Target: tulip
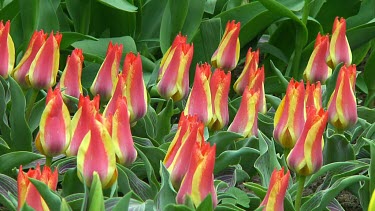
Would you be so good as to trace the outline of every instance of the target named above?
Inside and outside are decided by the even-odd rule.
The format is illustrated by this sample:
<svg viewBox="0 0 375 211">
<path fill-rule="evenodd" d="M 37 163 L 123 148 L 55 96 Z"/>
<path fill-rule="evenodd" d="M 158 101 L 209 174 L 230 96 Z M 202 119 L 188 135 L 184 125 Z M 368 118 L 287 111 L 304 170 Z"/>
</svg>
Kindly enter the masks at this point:
<svg viewBox="0 0 375 211">
<path fill-rule="evenodd" d="M 233 121 L 230 126 L 229 125 L 228 131 L 239 133 L 243 135 L 244 137 L 257 136 L 257 132 L 258 128 L 257 126 L 258 114 L 257 108 L 259 103 L 259 95 L 260 97 L 259 91 L 255 92 L 251 89 L 246 88 L 242 96 L 242 98 L 240 106 Z"/>
<path fill-rule="evenodd" d="M 200 121 L 207 125 L 211 121 L 212 115 L 212 109 L 211 94 L 209 81 L 211 76 L 211 68 L 209 64 L 205 63 L 199 66 L 197 63 L 193 86 L 189 96 L 187 102 L 184 112 L 186 114 L 193 115 L 197 115 Z"/>
<path fill-rule="evenodd" d="M 199 146 L 204 140 L 204 127 L 203 123 L 198 120 L 197 116 L 186 115 L 182 112 L 180 119 L 177 132 L 169 147 L 165 158 L 163 162 L 171 175 L 171 180 L 173 185 L 177 188 L 180 186 L 182 180 L 189 168 L 189 164 L 191 159 L 192 151 L 196 142 Z"/>
<path fill-rule="evenodd" d="M 319 32 L 318 34 L 315 42 L 315 46 L 313 51 L 311 55 L 306 68 L 303 74 L 304 79 L 312 83 L 319 81 L 324 84 L 327 78 L 331 76 L 332 72 L 332 70 L 327 64 L 327 60 L 329 56 L 329 37 L 328 35 L 322 36 Z"/>
<path fill-rule="evenodd" d="M 291 169 L 299 175 L 306 176 L 310 175 L 316 172 L 321 168 L 323 161 L 322 151 L 323 149 L 323 133 L 325 129 L 327 123 L 328 117 L 327 113 L 322 108 L 319 110 L 315 110 L 315 108 L 309 108 L 307 119 L 303 129 L 302 133 L 293 149 L 291 151 L 287 158 L 287 162 L 290 169 Z"/>
<path fill-rule="evenodd" d="M 23 86 L 27 86 L 26 77 L 29 71 L 31 64 L 36 56 L 39 50 L 43 45 L 46 42 L 47 34 L 42 30 L 38 31 L 35 31 L 30 40 L 28 47 L 21 60 L 11 74 L 15 79 L 15 80 Z"/>
<path fill-rule="evenodd" d="M 181 186 L 177 194 L 176 199 L 177 203 L 181 204 L 186 203 L 187 196 L 189 196 L 196 207 L 210 194 L 211 194 L 213 205 L 215 208 L 217 204 L 217 198 L 216 191 L 214 185 L 214 178 L 213 173 L 215 162 L 216 145 L 212 146 L 212 148 L 208 142 L 203 142 L 200 148 L 196 142 L 195 148 L 192 152 L 192 156 L 188 171 L 182 181 Z"/>
<path fill-rule="evenodd" d="M 57 156 L 64 153 L 70 143 L 71 138 L 70 127 L 71 122 L 69 110 L 63 101 L 61 93 L 59 88 L 56 88 L 53 92 L 51 87 L 48 91 L 46 99 L 46 106 L 41 116 L 41 119 L 39 127 L 39 132 L 35 141 L 37 149 L 43 154 L 49 157 Z"/>
<path fill-rule="evenodd" d="M 189 70 L 191 62 L 193 55 L 193 44 L 187 44 L 187 37 L 180 34 L 178 34 L 175 39 L 171 47 L 167 51 L 161 60 L 158 79 L 157 89 L 159 93 L 162 97 L 167 99 L 171 98 L 175 101 L 179 101 L 187 95 L 189 91 Z"/>
<path fill-rule="evenodd" d="M 330 56 L 334 67 L 336 67 L 339 63 L 343 62 L 347 65 L 350 65 L 352 61 L 352 55 L 351 51 L 346 35 L 346 20 L 343 18 L 336 17 L 333 25 L 331 41 L 330 46 Z"/>
<path fill-rule="evenodd" d="M 48 89 L 55 85 L 56 81 L 56 77 L 58 72 L 60 55 L 59 49 L 61 38 L 62 40 L 62 34 L 58 33 L 54 35 L 52 31 L 51 33 L 45 42 L 39 50 L 31 64 L 29 71 L 26 76 L 26 80 L 33 88 L 40 89 Z"/>
<path fill-rule="evenodd" d="M 107 51 L 106 56 L 90 88 L 91 93 L 94 95 L 99 94 L 102 100 L 107 100 L 111 97 L 112 93 L 115 83 L 114 83 L 119 70 L 120 61 L 123 49 L 123 45 L 121 43 L 120 45 L 116 44 L 114 45 L 110 41 Z"/>
<path fill-rule="evenodd" d="M 215 68 L 219 68 L 227 70 L 233 70 L 236 66 L 239 60 L 240 46 L 239 37 L 238 39 L 240 28 L 240 22 L 236 23 L 233 19 L 233 21 L 228 21 L 226 27 L 224 34 L 221 40 L 217 50 L 214 53 L 211 59 L 211 63 Z"/>
<path fill-rule="evenodd" d="M 76 156 L 78 152 L 79 147 L 83 139 L 90 129 L 90 124 L 86 124 L 93 118 L 97 118 L 97 116 L 100 116 L 99 111 L 99 95 L 96 95 L 91 102 L 89 96 L 84 97 L 82 94 L 79 98 L 78 109 L 74 115 L 71 122 L 71 143 L 65 153 L 69 156 Z"/>
<path fill-rule="evenodd" d="M 231 77 L 231 73 L 229 71 L 226 75 L 222 69 L 216 69 L 211 78 L 210 82 L 210 86 L 213 112 L 213 116 L 211 121 L 208 126 L 213 130 L 218 130 L 222 129 L 226 125 L 227 125 L 229 120 L 228 107 L 228 97 Z"/>
<path fill-rule="evenodd" d="M 14 66 L 15 58 L 15 53 L 14 44 L 12 39 L 9 33 L 10 31 L 10 21 L 7 21 L 5 25 L 4 26 L 3 21 L 0 21 L 0 45 L 1 49 L 0 54 L 0 75 L 5 78 L 7 78 Z"/>
<path fill-rule="evenodd" d="M 296 82 L 292 79 L 289 84 L 285 95 L 276 111 L 274 121 L 274 130 L 273 134 L 274 138 L 283 148 L 290 149 L 294 146 L 297 140 L 302 132 L 305 121 L 305 102 L 304 104 L 305 91 L 303 82 Z"/>
<path fill-rule="evenodd" d="M 104 110 L 103 114 L 105 118 L 110 117 L 108 116 L 113 116 L 116 110 L 116 104 L 118 99 L 123 96 L 126 96 L 126 89 L 125 78 L 123 73 L 119 73 L 121 74 L 118 74 L 117 79 L 116 77 L 115 88 L 113 94 L 111 98 L 107 104 Z"/>
<path fill-rule="evenodd" d="M 29 177 L 40 181 L 46 184 L 50 189 L 55 191 L 57 186 L 58 178 L 58 171 L 56 170 L 52 172 L 48 166 L 44 166 L 43 171 L 41 171 L 38 163 L 35 170 L 29 169 L 27 173 L 24 173 L 21 165 L 20 167 L 17 180 L 18 190 L 18 211 L 26 204 L 35 210 L 39 211 L 44 210 L 49 210 L 48 206 L 34 185 L 30 182 Z"/>
<path fill-rule="evenodd" d="M 128 108 L 130 116 L 129 117 L 131 122 L 135 122 L 137 120 L 141 118 L 146 114 L 147 110 L 147 94 L 145 84 L 143 79 L 142 70 L 142 63 L 141 58 L 139 53 L 136 55 L 132 53 L 128 53 L 125 58 L 123 70 L 122 72 L 125 79 L 125 94 L 127 101 Z"/>
<path fill-rule="evenodd" d="M 317 111 L 318 110 L 321 108 L 322 108 L 322 96 L 321 85 L 319 81 L 314 84 L 310 84 L 308 80 L 307 82 L 305 96 L 305 100 L 306 108 L 310 107 L 314 107 Z"/>
<path fill-rule="evenodd" d="M 290 174 L 289 169 L 285 175 L 284 172 L 284 168 L 280 169 L 282 170 L 278 170 L 274 169 L 271 176 L 269 187 L 267 191 L 267 193 L 260 206 L 263 206 L 263 211 L 283 211 L 284 209 L 284 200 L 290 176 Z"/>
<path fill-rule="evenodd" d="M 70 56 L 68 56 L 65 69 L 61 77 L 59 85 L 60 89 L 62 89 L 64 94 L 66 94 L 72 96 L 76 98 L 79 98 L 80 94 L 82 94 L 82 87 L 81 83 L 82 67 L 84 58 L 82 54 L 82 50 L 80 49 L 75 49 Z"/>
<path fill-rule="evenodd" d="M 116 166 L 116 159 L 115 150 L 112 142 L 111 137 L 107 129 L 103 123 L 92 117 L 89 123 L 90 130 L 84 137 L 80 146 L 78 150 L 77 159 L 77 167 L 78 171 L 77 174 L 80 180 L 85 182 L 90 187 L 92 182 L 94 172 L 98 173 L 101 181 L 102 187 L 105 189 L 111 187 L 117 179 L 118 174 Z"/>
<path fill-rule="evenodd" d="M 257 109 L 257 111 L 263 113 L 264 115 L 267 111 L 266 101 L 264 87 L 265 76 L 264 75 L 264 66 L 260 67 L 262 68 L 259 68 L 255 71 L 250 74 L 250 78 L 249 89 L 253 89 L 256 92 L 260 91 L 259 92 L 259 103 Z"/>
<path fill-rule="evenodd" d="M 328 117 L 331 124 L 336 128 L 340 130 L 344 130 L 355 124 L 357 120 L 357 113 L 355 92 L 356 76 L 356 65 L 352 65 L 347 67 L 343 66 L 340 70 L 337 80 L 335 89 L 330 98 L 328 105 Z"/>
<path fill-rule="evenodd" d="M 253 50 L 250 48 L 247 53 L 246 58 L 244 69 L 243 69 L 241 74 L 237 80 L 234 84 L 233 88 L 237 94 L 242 95 L 242 94 L 246 88 L 250 83 L 252 73 L 256 71 L 258 67 L 259 61 L 259 49 L 255 51 L 251 51 Z"/>
</svg>

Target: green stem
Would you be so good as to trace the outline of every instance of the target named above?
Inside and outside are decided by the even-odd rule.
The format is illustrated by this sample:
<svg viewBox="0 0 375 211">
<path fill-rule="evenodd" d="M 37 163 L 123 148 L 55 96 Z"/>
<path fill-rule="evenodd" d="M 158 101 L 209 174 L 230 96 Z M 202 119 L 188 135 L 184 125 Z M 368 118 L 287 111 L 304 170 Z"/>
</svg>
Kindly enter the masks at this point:
<svg viewBox="0 0 375 211">
<path fill-rule="evenodd" d="M 302 196 L 303 191 L 304 187 L 304 185 L 306 177 L 304 176 L 298 176 L 298 186 L 296 198 L 295 203 L 295 209 L 296 211 L 300 211 Z"/>
<path fill-rule="evenodd" d="M 161 111 L 163 107 L 164 103 L 164 101 L 159 101 L 156 108 L 156 112 L 158 115 Z"/>
<path fill-rule="evenodd" d="M 304 24 L 306 25 L 310 10 L 310 1 L 312 0 L 305 0 L 303 11 L 302 18 L 303 25 Z"/>
<path fill-rule="evenodd" d="M 51 167 L 49 166 L 51 166 L 53 157 L 47 156 L 46 155 L 46 159 L 45 166 Z"/>
<path fill-rule="evenodd" d="M 32 91 L 31 98 L 30 96 L 28 103 L 27 102 L 26 112 L 26 116 L 25 114 L 26 120 L 29 120 L 33 106 L 37 98 L 39 91 L 40 90 L 33 89 Z"/>
</svg>

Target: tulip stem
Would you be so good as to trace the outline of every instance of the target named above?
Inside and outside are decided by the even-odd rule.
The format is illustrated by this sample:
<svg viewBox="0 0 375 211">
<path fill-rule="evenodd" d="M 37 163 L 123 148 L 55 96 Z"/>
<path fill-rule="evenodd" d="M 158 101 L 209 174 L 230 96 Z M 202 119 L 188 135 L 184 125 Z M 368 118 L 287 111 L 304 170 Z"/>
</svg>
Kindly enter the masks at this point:
<svg viewBox="0 0 375 211">
<path fill-rule="evenodd" d="M 37 98 L 39 91 L 40 90 L 32 89 L 32 93 L 28 101 L 26 109 L 26 120 L 29 120 L 33 106 Z"/>
<path fill-rule="evenodd" d="M 164 101 L 159 101 L 161 102 L 158 102 L 156 109 L 156 113 L 159 114 L 162 110 L 164 103 Z"/>
<path fill-rule="evenodd" d="M 46 159 L 45 166 L 51 167 L 49 166 L 51 166 L 53 157 L 47 156 L 46 155 Z"/>
<path fill-rule="evenodd" d="M 298 186 L 296 198 L 295 203 L 295 209 L 296 211 L 300 211 L 302 196 L 303 191 L 304 187 L 304 185 L 306 177 L 304 176 L 298 176 Z"/>
</svg>

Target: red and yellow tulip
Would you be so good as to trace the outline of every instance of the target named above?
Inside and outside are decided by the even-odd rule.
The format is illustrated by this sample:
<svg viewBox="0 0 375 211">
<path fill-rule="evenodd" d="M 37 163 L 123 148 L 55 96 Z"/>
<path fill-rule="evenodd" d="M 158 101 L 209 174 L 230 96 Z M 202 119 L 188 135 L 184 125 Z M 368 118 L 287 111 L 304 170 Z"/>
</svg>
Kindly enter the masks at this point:
<svg viewBox="0 0 375 211">
<path fill-rule="evenodd" d="M 39 132 L 36 139 L 35 143 L 38 150 L 43 154 L 50 157 L 56 156 L 65 153 L 65 151 L 69 145 L 71 140 L 70 126 L 71 122 L 69 110 L 63 101 L 61 93 L 59 87 L 52 91 L 52 87 L 48 91 L 46 99 L 46 106 L 42 114 L 39 127 Z"/>
<path fill-rule="evenodd" d="M 38 89 L 48 89 L 55 85 L 58 71 L 59 68 L 60 52 L 59 48 L 61 39 L 62 39 L 62 34 L 58 33 L 54 35 L 52 31 L 49 36 L 36 55 L 30 66 L 29 72 L 27 73 L 26 78 L 27 83 L 31 85 L 31 87 Z"/>
<path fill-rule="evenodd" d="M 336 17 L 334 21 L 330 46 L 330 56 L 334 67 L 336 67 L 339 63 L 344 62 L 344 64 L 349 65 L 351 64 L 352 60 L 352 55 L 351 51 L 346 35 L 346 20 L 343 18 Z"/>
<path fill-rule="evenodd" d="M 250 74 L 250 82 L 248 86 L 249 89 L 253 89 L 255 92 L 259 92 L 259 103 L 257 109 L 258 112 L 265 114 L 267 111 L 266 100 L 265 96 L 264 83 L 265 79 L 264 70 L 264 66 L 262 66 L 255 71 Z"/>
<path fill-rule="evenodd" d="M 238 62 L 239 58 L 240 48 L 239 36 L 240 28 L 240 22 L 236 23 L 235 23 L 234 19 L 233 21 L 228 21 L 224 34 L 221 40 L 217 50 L 214 53 L 211 59 L 211 62 L 214 67 L 217 68 L 228 70 L 233 70 L 236 66 Z"/>
<path fill-rule="evenodd" d="M 184 113 L 190 115 L 197 115 L 200 121 L 207 125 L 211 121 L 212 117 L 212 106 L 210 86 L 211 68 L 210 64 L 205 63 L 199 66 L 197 63 L 193 86 L 189 96 L 187 102 Z"/>
<path fill-rule="evenodd" d="M 44 166 L 42 172 L 40 169 L 39 162 L 35 169 L 29 169 L 27 173 L 24 173 L 21 165 L 20 167 L 17 179 L 18 191 L 18 206 L 17 210 L 21 210 L 25 203 L 32 208 L 37 211 L 48 211 L 50 210 L 44 200 L 41 196 L 39 192 L 34 185 L 30 182 L 29 177 L 40 181 L 44 183 L 52 190 L 56 190 L 58 179 L 58 172 L 56 169 L 52 172 L 48 166 Z"/>
<path fill-rule="evenodd" d="M 4 26 L 3 21 L 0 21 L 0 44 L 1 48 L 0 53 L 0 75 L 6 79 L 13 69 L 15 60 L 15 50 L 13 41 L 9 33 L 10 31 L 10 21 L 7 21 Z"/>
<path fill-rule="evenodd" d="M 274 130 L 273 135 L 275 140 L 284 148 L 290 149 L 293 148 L 297 140 L 300 136 L 302 132 L 305 121 L 305 91 L 303 82 L 295 82 L 293 78 L 289 84 L 285 95 L 276 111 L 274 121 Z"/>
<path fill-rule="evenodd" d="M 230 85 L 231 77 L 231 72 L 226 73 L 220 69 L 216 69 L 211 78 L 210 83 L 213 116 L 209 124 L 208 125 L 210 129 L 214 130 L 218 130 L 222 129 L 226 125 L 227 125 L 229 120 L 228 107 L 228 97 Z"/>
<path fill-rule="evenodd" d="M 281 170 L 276 170 L 275 168 L 271 176 L 269 187 L 267 193 L 260 206 L 263 206 L 263 211 L 284 211 L 284 200 L 289 181 L 290 175 L 289 169 L 285 175 L 283 167 Z"/>
<path fill-rule="evenodd" d="M 118 75 L 121 57 L 123 49 L 123 44 L 118 45 L 118 44 L 113 45 L 110 41 L 107 51 L 106 56 L 93 82 L 90 88 L 91 93 L 94 95 L 99 94 L 102 100 L 109 100 L 112 94 L 115 83 L 116 76 Z"/>
<path fill-rule="evenodd" d="M 253 50 L 250 48 L 247 53 L 246 58 L 244 69 L 242 70 L 241 74 L 236 81 L 233 86 L 234 89 L 237 94 L 242 95 L 242 94 L 248 85 L 249 86 L 251 78 L 252 73 L 256 71 L 258 67 L 259 61 L 259 49 L 255 51 L 251 51 Z"/>
<path fill-rule="evenodd" d="M 79 97 L 82 93 L 81 77 L 82 73 L 82 67 L 84 58 L 82 54 L 82 50 L 80 49 L 75 49 L 70 56 L 68 56 L 65 69 L 60 79 L 59 85 L 60 89 L 62 89 L 64 94 L 72 96 L 76 98 L 80 98 Z"/>
<path fill-rule="evenodd" d="M 323 158 L 322 154 L 323 146 L 323 133 L 325 129 L 327 123 L 328 117 L 327 113 L 321 108 L 320 110 L 316 110 L 312 106 L 308 110 L 307 120 L 304 126 L 303 131 L 296 144 L 289 154 L 287 158 L 287 162 L 290 169 L 291 169 L 299 175 L 306 176 L 310 175 L 314 173 L 320 169 L 323 163 Z"/>
<path fill-rule="evenodd" d="M 171 47 L 167 51 L 161 60 L 158 79 L 157 89 L 159 93 L 162 97 L 167 99 L 171 98 L 175 101 L 179 101 L 187 95 L 189 91 L 189 70 L 191 62 L 193 55 L 193 44 L 187 44 L 187 37 L 180 34 L 178 34 L 175 39 Z"/>
<path fill-rule="evenodd" d="M 319 81 L 314 84 L 315 83 L 310 84 L 308 80 L 307 82 L 306 86 L 305 99 L 306 108 L 310 107 L 314 107 L 317 111 L 318 110 L 321 108 L 322 108 L 322 94 L 321 85 Z"/>
<path fill-rule="evenodd" d="M 344 130 L 355 124 L 357 120 L 357 113 L 355 92 L 356 76 L 356 65 L 352 65 L 347 67 L 343 66 L 340 70 L 337 80 L 335 89 L 330 98 L 328 105 L 328 117 L 331 124 L 337 129 Z"/>
</svg>

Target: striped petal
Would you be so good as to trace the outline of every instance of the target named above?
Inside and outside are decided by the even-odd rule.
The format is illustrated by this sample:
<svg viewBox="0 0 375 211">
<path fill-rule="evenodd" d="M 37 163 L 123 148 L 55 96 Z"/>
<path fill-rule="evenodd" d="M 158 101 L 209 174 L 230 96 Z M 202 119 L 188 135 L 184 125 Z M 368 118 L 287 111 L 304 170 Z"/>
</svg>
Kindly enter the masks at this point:
<svg viewBox="0 0 375 211">
<path fill-rule="evenodd" d="M 10 33 L 10 21 L 7 21 L 4 26 L 3 21 L 1 21 L 0 24 L 0 75 L 2 76 L 6 79 L 13 69 L 15 60 L 15 53 L 14 44 L 12 39 L 9 33 Z"/>
<path fill-rule="evenodd" d="M 82 67 L 84 58 L 82 54 L 82 50 L 80 49 L 75 49 L 70 56 L 68 56 L 65 68 L 61 77 L 59 85 L 60 89 L 64 90 L 63 93 L 74 97 L 77 98 L 83 93 L 82 90 L 81 79 L 82 71 Z"/>
<path fill-rule="evenodd" d="M 264 66 L 261 67 L 254 71 L 250 74 L 250 79 L 248 87 L 249 89 L 253 89 L 255 92 L 259 92 L 259 103 L 257 109 L 257 111 L 263 113 L 264 115 L 267 111 L 266 101 L 264 87 L 265 76 L 264 73 Z"/>
<path fill-rule="evenodd" d="M 242 94 L 248 85 L 249 86 L 252 73 L 256 71 L 258 67 L 259 61 L 259 49 L 255 51 L 251 51 L 253 50 L 250 48 L 247 53 L 246 58 L 244 69 L 242 71 L 236 82 L 234 83 L 233 87 L 237 94 L 242 95 Z"/>
<path fill-rule="evenodd" d="M 310 84 L 308 80 L 306 86 L 305 100 L 306 108 L 310 107 L 314 107 L 317 111 L 318 110 L 321 108 L 322 108 L 322 94 L 321 85 L 319 81 L 314 84 Z"/>
<path fill-rule="evenodd" d="M 332 60 L 334 67 L 336 67 L 339 63 L 343 62 L 347 65 L 350 65 L 352 61 L 352 55 L 351 51 L 346 35 L 346 20 L 343 18 L 336 17 L 334 23 L 332 31 L 331 43 L 330 44 L 330 56 Z"/>
</svg>

